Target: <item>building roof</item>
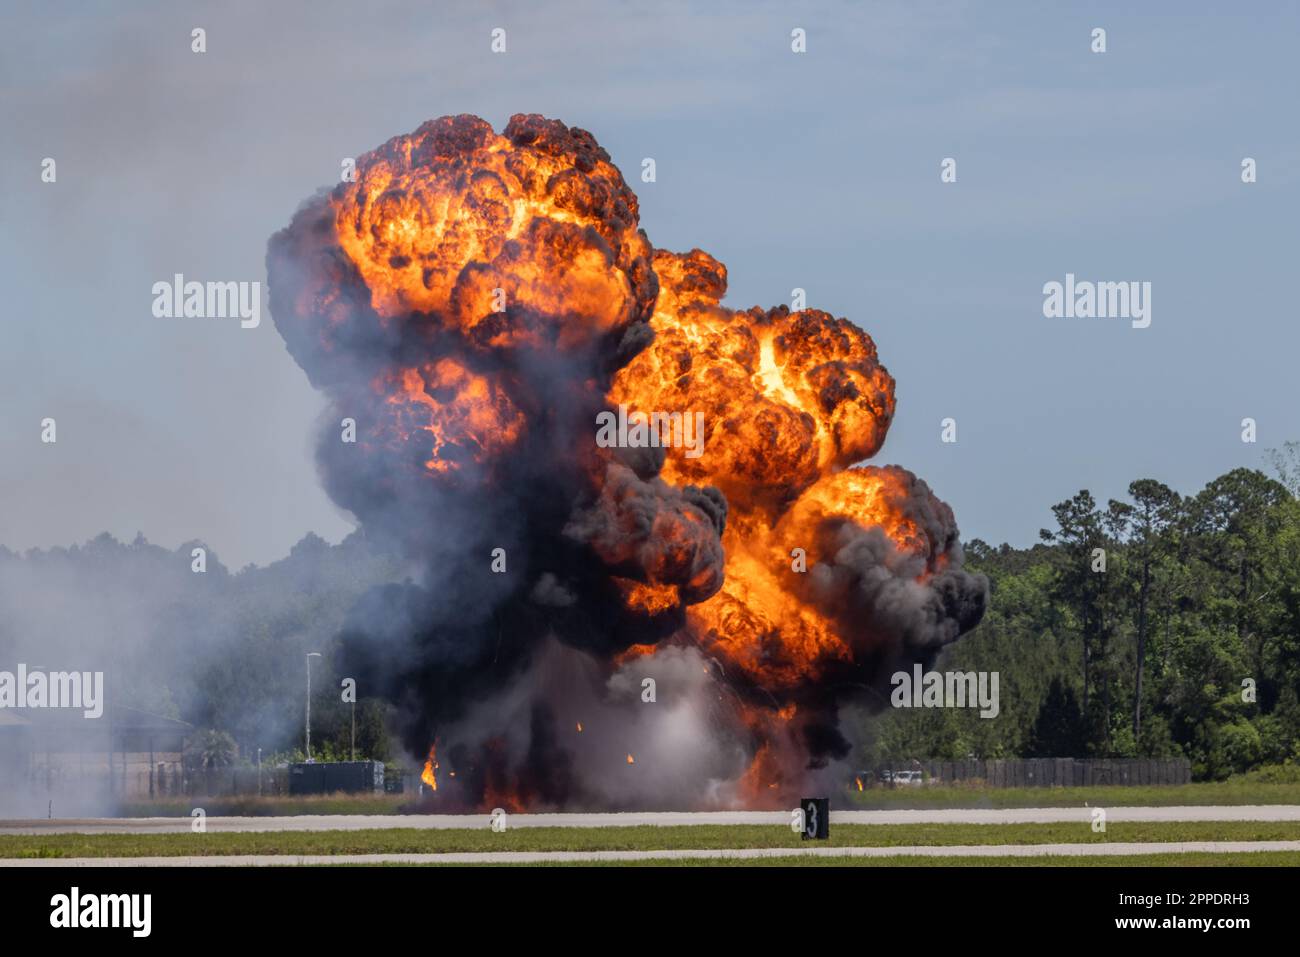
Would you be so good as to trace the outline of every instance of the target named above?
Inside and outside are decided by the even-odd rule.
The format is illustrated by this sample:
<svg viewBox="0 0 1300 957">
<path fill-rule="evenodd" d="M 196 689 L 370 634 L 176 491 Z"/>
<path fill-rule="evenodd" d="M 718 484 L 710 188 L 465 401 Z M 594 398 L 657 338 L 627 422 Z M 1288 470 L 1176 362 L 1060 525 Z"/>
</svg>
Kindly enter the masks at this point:
<svg viewBox="0 0 1300 957">
<path fill-rule="evenodd" d="M 120 705 L 106 705 L 102 715 L 96 719 L 86 718 L 82 710 L 74 708 L 0 708 L 0 728 L 52 728 L 65 729 L 94 727 L 105 730 L 112 729 L 115 733 L 128 732 L 187 734 L 194 730 L 193 725 L 183 721 Z"/>
</svg>

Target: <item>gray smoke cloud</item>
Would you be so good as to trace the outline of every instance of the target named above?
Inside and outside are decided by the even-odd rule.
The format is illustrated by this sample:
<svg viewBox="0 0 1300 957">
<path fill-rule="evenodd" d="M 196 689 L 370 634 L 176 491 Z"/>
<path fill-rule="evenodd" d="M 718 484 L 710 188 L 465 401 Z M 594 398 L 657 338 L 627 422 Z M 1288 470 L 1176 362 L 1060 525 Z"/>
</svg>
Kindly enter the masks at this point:
<svg viewBox="0 0 1300 957">
<path fill-rule="evenodd" d="M 445 116 L 358 158 L 356 180 L 310 198 L 268 245 L 267 263 L 272 316 L 292 356 L 333 403 L 316 445 L 322 481 L 333 500 L 420 567 L 409 583 L 376 588 L 353 607 L 343 628 L 341 667 L 356 676 L 363 691 L 395 702 L 402 739 L 416 757 L 481 704 L 530 673 L 544 641 L 557 640 L 604 663 L 633 644 L 654 643 L 682 629 L 686 605 L 707 599 L 721 586 L 726 502 L 715 489 L 671 486 L 656 477 L 663 455 L 595 447 L 593 426 L 614 373 L 653 339 L 648 322 L 658 287 L 649 244 L 636 227 L 637 200 L 590 134 L 537 116 L 515 116 L 499 137 L 482 119 Z M 522 726 L 544 736 L 552 693 L 538 693 Z M 650 608 L 630 604 L 626 595 L 639 586 L 670 598 Z M 412 239 L 393 223 L 441 225 Z M 356 442 L 341 440 L 345 421 L 355 425 Z M 540 774 L 535 761 L 521 766 L 530 781 Z M 554 209 L 553 218 L 529 210 Z"/>
<path fill-rule="evenodd" d="M 443 728 L 439 748 L 439 800 L 475 805 L 482 795 L 506 808 L 538 811 L 577 807 L 629 810 L 674 809 L 728 805 L 736 801 L 735 783 L 752 757 L 752 746 L 733 695 L 697 648 L 673 647 L 633 659 L 612 670 L 592 656 L 552 639 L 544 642 L 530 668 L 515 681 L 473 706 L 462 719 Z M 647 680 L 653 681 L 654 700 L 647 700 Z"/>
<path fill-rule="evenodd" d="M 918 660 L 932 660 L 942 648 L 973 628 L 983 616 L 988 594 L 987 578 L 962 569 L 963 555 L 952 510 L 935 496 L 925 482 L 903 468 L 890 466 L 882 468 L 866 467 L 864 471 L 886 473 L 901 478 L 902 492 L 886 496 L 894 510 L 915 524 L 928 547 L 924 553 L 898 548 L 882 528 L 866 528 L 852 521 L 829 522 L 823 526 L 818 547 L 819 561 L 809 569 L 803 594 L 813 604 L 841 621 L 847 634 L 879 656 L 883 669 Z"/>
<path fill-rule="evenodd" d="M 356 179 L 310 198 L 268 245 L 267 263 L 273 320 L 291 354 L 332 403 L 336 421 L 322 428 L 316 458 L 332 499 L 420 568 L 410 582 L 373 589 L 350 610 L 342 635 L 341 665 L 367 692 L 396 703 L 402 741 L 417 759 L 434 743 L 469 807 L 509 790 L 527 792 L 529 802 L 610 805 L 631 800 L 627 771 L 612 777 L 605 751 L 658 753 L 653 736 L 689 730 L 707 738 L 681 750 L 643 800 L 699 802 L 715 781 L 738 779 L 734 757 L 777 748 L 790 780 L 845 756 L 837 709 L 892 664 L 928 656 L 974 624 L 983 608 L 984 583 L 964 573 L 951 512 L 913 479 L 898 507 L 925 531 L 923 555 L 896 550 L 881 530 L 829 526 L 800 597 L 852 637 L 854 660 L 790 689 L 775 691 L 698 656 L 687 609 L 716 595 L 725 581 L 728 500 L 716 487 L 663 482 L 664 450 L 597 448 L 593 428 L 616 374 L 655 341 L 650 321 L 662 285 L 652 263 L 686 271 L 676 294 L 722 294 L 726 269 L 701 252 L 682 257 L 654 251 L 637 225 L 637 198 L 590 134 L 541 117 L 520 115 L 499 135 L 477 117 L 443 117 L 357 158 Z M 838 456 L 875 451 L 893 412 L 889 381 L 867 336 L 825 313 L 736 313 L 755 323 L 784 322 L 781 345 L 790 374 L 804 374 L 819 403 L 839 413 L 831 433 Z M 671 642 L 649 661 L 675 681 L 683 661 L 701 665 L 673 695 L 674 706 L 641 711 L 625 680 L 626 648 Z M 575 703 L 602 718 L 579 749 L 566 732 Z M 801 706 L 789 729 L 753 716 L 791 701 Z M 811 482 L 820 468 L 810 446 L 792 466 Z M 714 698 L 735 706 L 730 720 L 718 720 Z M 811 428 L 808 414 L 786 409 L 785 419 Z M 767 456 L 761 428 L 750 456 Z M 732 417 L 719 435 L 743 424 Z"/>
</svg>

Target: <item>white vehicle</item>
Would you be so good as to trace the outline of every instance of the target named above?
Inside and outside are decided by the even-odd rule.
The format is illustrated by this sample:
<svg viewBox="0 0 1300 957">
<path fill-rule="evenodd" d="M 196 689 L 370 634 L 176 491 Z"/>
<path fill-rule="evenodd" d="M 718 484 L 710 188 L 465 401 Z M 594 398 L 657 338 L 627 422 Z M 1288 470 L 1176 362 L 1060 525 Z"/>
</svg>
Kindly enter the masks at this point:
<svg viewBox="0 0 1300 957">
<path fill-rule="evenodd" d="M 923 784 L 923 776 L 921 771 L 915 771 L 900 770 L 892 772 L 890 779 L 895 786 L 918 786 Z"/>
</svg>

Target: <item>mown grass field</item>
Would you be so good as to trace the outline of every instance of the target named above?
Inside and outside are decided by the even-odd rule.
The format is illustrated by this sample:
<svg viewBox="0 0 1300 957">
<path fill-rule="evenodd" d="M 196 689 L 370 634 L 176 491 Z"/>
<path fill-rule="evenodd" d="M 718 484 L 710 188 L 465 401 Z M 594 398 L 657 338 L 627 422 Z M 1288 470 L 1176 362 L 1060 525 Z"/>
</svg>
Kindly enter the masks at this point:
<svg viewBox="0 0 1300 957">
<path fill-rule="evenodd" d="M 1201 853 L 1201 852 L 1120 856 L 1043 857 L 1033 858 L 985 857 L 927 857 L 855 858 L 775 857 L 756 861 L 729 859 L 611 862 L 588 862 L 506 865 L 524 867 L 589 867 L 672 867 L 676 866 L 707 867 L 900 867 L 1039 867 L 1212 867 L 1235 866 L 1260 867 L 1300 867 L 1300 852 Z M 490 864 L 469 866 L 503 866 Z"/>
<path fill-rule="evenodd" d="M 582 828 L 519 828 L 496 834 L 487 828 L 444 830 L 398 828 L 350 831 L 238 833 L 0 835 L 0 858 L 48 858 L 249 855 L 313 855 L 511 851 L 667 850 L 679 849 L 796 848 L 813 846 L 781 825 L 695 825 Z M 1033 824 L 833 825 L 830 840 L 817 846 L 929 846 L 1067 843 L 1300 840 L 1300 822 L 1116 822 L 1099 834 L 1087 823 Z"/>
<path fill-rule="evenodd" d="M 1086 803 L 1094 807 L 1139 806 L 1223 806 L 1277 804 L 1300 804 L 1300 781 L 1272 783 L 1249 780 L 1230 779 L 1223 782 L 1209 782 L 1172 786 L 1102 786 L 1082 788 L 989 788 L 946 786 L 920 786 L 908 788 L 869 790 L 851 793 L 835 806 L 840 809 L 898 809 L 1081 807 Z"/>
</svg>

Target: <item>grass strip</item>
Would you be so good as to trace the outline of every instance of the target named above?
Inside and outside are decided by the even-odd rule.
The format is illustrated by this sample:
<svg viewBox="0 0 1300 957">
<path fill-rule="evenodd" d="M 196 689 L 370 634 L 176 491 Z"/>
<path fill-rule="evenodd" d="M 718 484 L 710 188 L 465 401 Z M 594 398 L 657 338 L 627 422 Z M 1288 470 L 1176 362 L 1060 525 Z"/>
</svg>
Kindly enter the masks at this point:
<svg viewBox="0 0 1300 957">
<path fill-rule="evenodd" d="M 518 828 L 495 834 L 487 828 L 444 830 L 400 828 L 348 831 L 235 833 L 0 835 L 0 858 L 49 858 L 238 855 L 292 855 L 514 851 L 658 850 L 804 847 L 800 837 L 781 825 L 696 825 L 581 828 Z M 1094 832 L 1086 819 L 1077 823 L 1031 824 L 934 824 L 834 825 L 827 846 L 925 846 L 1069 843 L 1300 840 L 1300 822 L 1113 822 L 1104 833 Z"/>
</svg>

